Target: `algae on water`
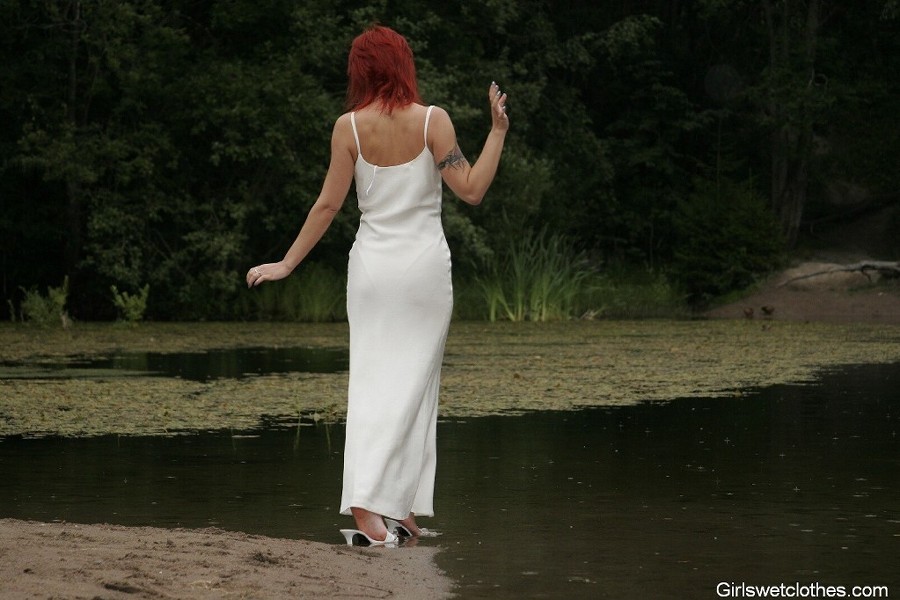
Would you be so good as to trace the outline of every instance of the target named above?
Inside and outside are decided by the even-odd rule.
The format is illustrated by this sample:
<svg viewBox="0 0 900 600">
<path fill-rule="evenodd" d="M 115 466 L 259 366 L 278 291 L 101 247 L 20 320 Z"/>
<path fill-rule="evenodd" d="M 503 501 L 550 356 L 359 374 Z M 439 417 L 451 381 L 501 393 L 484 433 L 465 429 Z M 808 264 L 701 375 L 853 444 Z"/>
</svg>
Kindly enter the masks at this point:
<svg viewBox="0 0 900 600">
<path fill-rule="evenodd" d="M 821 370 L 852 364 L 898 362 L 900 358 L 900 327 L 747 321 L 576 321 L 557 323 L 453 323 L 443 368 L 440 415 L 447 418 L 632 404 L 637 402 L 741 394 L 759 386 L 812 381 Z M 296 427 L 299 418 L 341 420 L 345 406 L 347 374 L 287 373 L 200 382 L 148 376 L 17 379 L 0 379 L 0 434 L 33 436 L 164 435 L 229 428 L 243 430 L 273 423 Z M 194 323 L 190 324 L 145 324 L 133 329 L 107 324 L 79 324 L 68 330 L 40 330 L 16 324 L 0 325 L 0 362 L 34 365 L 62 359 L 107 356 L 126 351 L 174 352 L 243 347 L 347 347 L 347 324 Z"/>
</svg>

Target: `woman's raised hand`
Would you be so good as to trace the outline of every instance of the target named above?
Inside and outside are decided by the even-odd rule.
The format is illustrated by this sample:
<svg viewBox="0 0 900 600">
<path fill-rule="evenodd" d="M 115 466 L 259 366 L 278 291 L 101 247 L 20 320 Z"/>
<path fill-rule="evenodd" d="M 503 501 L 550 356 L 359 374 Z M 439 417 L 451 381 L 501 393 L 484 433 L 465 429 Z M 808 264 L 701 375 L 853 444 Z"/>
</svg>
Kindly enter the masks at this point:
<svg viewBox="0 0 900 600">
<path fill-rule="evenodd" d="M 491 109 L 492 123 L 492 127 L 497 130 L 506 131 L 509 127 L 509 121 L 506 109 L 507 94 L 501 91 L 497 83 L 492 82 L 489 89 L 489 98 Z"/>
</svg>

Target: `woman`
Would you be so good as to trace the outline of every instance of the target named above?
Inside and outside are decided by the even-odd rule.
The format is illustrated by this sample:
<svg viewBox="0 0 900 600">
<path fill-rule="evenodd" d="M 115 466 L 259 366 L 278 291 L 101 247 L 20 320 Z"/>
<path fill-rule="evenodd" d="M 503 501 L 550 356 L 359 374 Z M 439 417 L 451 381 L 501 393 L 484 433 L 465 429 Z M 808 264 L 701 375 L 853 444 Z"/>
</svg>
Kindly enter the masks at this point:
<svg viewBox="0 0 900 600">
<path fill-rule="evenodd" d="M 435 470 L 435 437 L 440 369 L 452 307 L 450 256 L 440 220 L 442 181 L 462 200 L 473 205 L 479 204 L 495 176 L 509 123 L 505 110 L 506 97 L 493 82 L 488 90 L 492 127 L 478 161 L 471 166 L 459 149 L 451 119 L 443 108 L 423 106 L 418 92 L 412 51 L 403 37 L 387 27 L 373 26 L 353 40 L 348 61 L 348 112 L 337 119 L 332 134 L 330 165 L 320 194 L 291 248 L 280 262 L 254 266 L 245 276 L 249 287 L 284 278 L 299 265 L 322 236 L 341 207 L 353 178 L 362 217 L 348 261 L 347 309 L 350 326 L 350 373 L 341 514 L 353 514 L 357 530 L 342 530 L 349 544 L 372 545 L 396 542 L 398 536 L 420 535 L 415 516 L 433 516 L 432 502 Z"/>
</svg>

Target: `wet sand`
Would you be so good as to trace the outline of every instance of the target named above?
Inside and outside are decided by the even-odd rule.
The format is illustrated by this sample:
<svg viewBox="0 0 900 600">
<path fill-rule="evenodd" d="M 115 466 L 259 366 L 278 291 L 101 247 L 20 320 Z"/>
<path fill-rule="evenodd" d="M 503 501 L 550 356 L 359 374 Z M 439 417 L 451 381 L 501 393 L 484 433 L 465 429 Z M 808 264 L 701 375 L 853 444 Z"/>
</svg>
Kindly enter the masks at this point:
<svg viewBox="0 0 900 600">
<path fill-rule="evenodd" d="M 196 530 L 32 522 L 0 518 L 0 598 L 69 598 L 73 599 L 168 598 L 212 599 L 229 598 L 450 598 L 451 582 L 434 565 L 435 548 L 413 547 L 364 549 L 299 540 L 277 539 L 215 529 Z"/>
</svg>

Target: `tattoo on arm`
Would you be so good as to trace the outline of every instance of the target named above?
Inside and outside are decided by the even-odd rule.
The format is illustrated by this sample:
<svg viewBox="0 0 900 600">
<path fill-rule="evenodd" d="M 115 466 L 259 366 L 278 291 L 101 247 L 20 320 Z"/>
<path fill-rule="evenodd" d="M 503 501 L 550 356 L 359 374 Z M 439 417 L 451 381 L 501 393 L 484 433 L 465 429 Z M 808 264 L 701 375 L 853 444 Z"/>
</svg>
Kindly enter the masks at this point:
<svg viewBox="0 0 900 600">
<path fill-rule="evenodd" d="M 439 170 L 444 170 L 447 166 L 456 169 L 461 169 L 469 163 L 457 145 L 437 164 Z"/>
</svg>

